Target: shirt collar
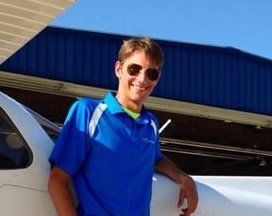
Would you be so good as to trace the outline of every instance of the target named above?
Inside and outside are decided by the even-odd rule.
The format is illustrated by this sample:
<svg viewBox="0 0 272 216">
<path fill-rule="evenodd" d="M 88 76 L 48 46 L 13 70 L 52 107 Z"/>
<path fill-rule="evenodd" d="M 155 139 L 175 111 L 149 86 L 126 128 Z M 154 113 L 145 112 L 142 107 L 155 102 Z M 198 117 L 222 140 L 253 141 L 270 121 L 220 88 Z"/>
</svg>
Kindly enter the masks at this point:
<svg viewBox="0 0 272 216">
<path fill-rule="evenodd" d="M 104 102 L 106 103 L 108 109 L 112 114 L 125 113 L 127 116 L 127 114 L 124 110 L 122 106 L 118 101 L 115 96 L 116 96 L 116 93 L 112 92 L 108 92 L 104 98 Z M 135 120 L 138 123 L 143 124 L 147 124 L 149 122 L 148 119 L 147 115 L 147 111 L 144 106 L 142 108 L 140 117 Z"/>
<path fill-rule="evenodd" d="M 116 94 L 112 92 L 108 92 L 105 97 L 104 100 L 104 101 L 106 104 L 109 110 L 112 114 L 122 113 L 125 112 L 122 107 L 120 103 L 117 100 L 115 96 Z"/>
</svg>

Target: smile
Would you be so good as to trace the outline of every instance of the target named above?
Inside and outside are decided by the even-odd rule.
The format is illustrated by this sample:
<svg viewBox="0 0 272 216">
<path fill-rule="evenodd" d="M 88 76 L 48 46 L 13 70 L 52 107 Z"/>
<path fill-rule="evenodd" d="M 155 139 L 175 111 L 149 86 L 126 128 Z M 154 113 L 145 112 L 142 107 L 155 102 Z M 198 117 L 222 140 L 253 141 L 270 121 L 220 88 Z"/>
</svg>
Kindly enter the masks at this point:
<svg viewBox="0 0 272 216">
<path fill-rule="evenodd" d="M 147 87 L 143 87 L 133 84 L 131 85 L 138 90 L 143 91 L 147 90 L 149 88 Z"/>
</svg>

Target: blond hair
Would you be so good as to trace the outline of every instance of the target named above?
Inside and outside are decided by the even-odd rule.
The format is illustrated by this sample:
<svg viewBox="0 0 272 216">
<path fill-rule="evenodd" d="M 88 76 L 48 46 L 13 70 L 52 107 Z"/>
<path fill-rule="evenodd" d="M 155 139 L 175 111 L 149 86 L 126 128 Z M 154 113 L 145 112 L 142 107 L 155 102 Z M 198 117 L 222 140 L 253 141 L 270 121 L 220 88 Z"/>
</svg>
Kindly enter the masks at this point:
<svg viewBox="0 0 272 216">
<path fill-rule="evenodd" d="M 122 63 L 129 57 L 134 53 L 138 51 L 142 51 L 158 66 L 159 70 L 161 70 L 163 63 L 163 54 L 161 49 L 159 45 L 155 42 L 148 38 L 131 38 L 133 39 L 125 40 L 120 48 L 118 55 L 118 60 Z"/>
</svg>

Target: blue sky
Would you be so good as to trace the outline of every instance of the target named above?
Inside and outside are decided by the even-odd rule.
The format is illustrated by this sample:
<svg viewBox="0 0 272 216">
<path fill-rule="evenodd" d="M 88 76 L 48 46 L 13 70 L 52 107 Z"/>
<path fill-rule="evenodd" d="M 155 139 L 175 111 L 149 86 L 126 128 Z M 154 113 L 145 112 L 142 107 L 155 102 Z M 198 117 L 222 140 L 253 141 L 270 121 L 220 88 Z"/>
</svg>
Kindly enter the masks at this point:
<svg viewBox="0 0 272 216">
<path fill-rule="evenodd" d="M 229 46 L 237 48 L 250 53 L 272 59 L 272 0 L 79 0 L 51 24 L 52 25 L 69 28 L 117 34 L 144 36 L 161 39 L 219 46 Z"/>
</svg>

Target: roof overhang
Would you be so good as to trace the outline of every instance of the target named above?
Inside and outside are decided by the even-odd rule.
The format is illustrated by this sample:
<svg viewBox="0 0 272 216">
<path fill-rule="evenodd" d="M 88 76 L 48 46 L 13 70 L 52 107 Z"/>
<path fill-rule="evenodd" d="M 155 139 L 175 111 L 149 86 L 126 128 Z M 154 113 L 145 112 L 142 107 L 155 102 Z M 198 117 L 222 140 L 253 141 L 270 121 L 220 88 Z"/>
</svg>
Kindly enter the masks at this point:
<svg viewBox="0 0 272 216">
<path fill-rule="evenodd" d="M 42 30 L 54 19 L 61 13 L 65 11 L 66 8 L 77 0 L 0 0 L 0 64 L 10 57 L 14 53 L 30 40 Z"/>
<path fill-rule="evenodd" d="M 149 97 L 145 103 L 145 106 L 151 109 L 160 111 L 180 114 L 198 117 L 220 120 L 224 121 L 227 123 L 237 123 L 259 127 L 272 128 L 272 117 L 267 115 L 251 113 L 215 107 L 203 105 L 168 99 L 155 97 Z M 4 71 L 0 71 L 0 86 L 20 89 L 46 93 L 65 96 L 74 97 L 81 97 L 86 96 L 98 98 L 102 98 L 108 90 L 89 86 L 85 86 L 67 82 L 36 77 L 8 72 Z"/>
</svg>

